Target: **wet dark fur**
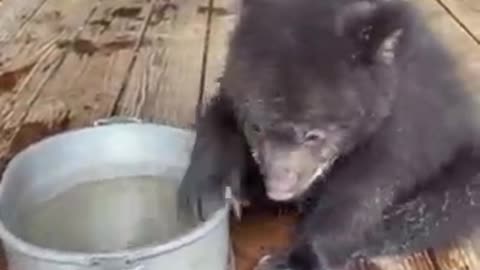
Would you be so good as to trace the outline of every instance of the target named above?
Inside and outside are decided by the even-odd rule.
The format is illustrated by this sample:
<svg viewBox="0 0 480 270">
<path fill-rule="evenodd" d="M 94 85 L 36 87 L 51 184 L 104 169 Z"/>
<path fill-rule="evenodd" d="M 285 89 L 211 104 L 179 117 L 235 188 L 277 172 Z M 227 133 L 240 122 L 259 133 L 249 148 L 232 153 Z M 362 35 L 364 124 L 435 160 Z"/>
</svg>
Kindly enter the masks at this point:
<svg viewBox="0 0 480 270">
<path fill-rule="evenodd" d="M 283 121 L 296 121 L 308 119 L 308 110 L 323 110 L 338 113 L 346 109 L 346 104 L 328 103 L 321 108 L 315 107 L 315 102 L 335 94 L 309 80 L 310 76 L 336 81 L 342 79 L 335 67 L 344 60 L 355 68 L 368 70 L 380 86 L 392 87 L 392 91 L 373 104 L 375 92 L 366 87 L 356 97 L 369 111 L 373 120 L 361 124 L 377 123 L 351 139 L 349 148 L 327 175 L 325 181 L 318 182 L 300 202 L 304 204 L 304 213 L 295 242 L 287 255 L 274 259 L 267 269 L 342 269 L 354 254 L 375 250 L 385 252 L 428 247 L 444 244 L 454 237 L 468 234 L 479 221 L 480 191 L 479 160 L 474 151 L 476 133 L 474 128 L 469 95 L 455 76 L 454 67 L 449 55 L 426 27 L 421 17 L 405 4 L 385 4 L 387 8 L 372 22 L 373 30 L 369 43 L 353 38 L 350 43 L 333 39 L 332 20 L 342 7 L 355 0 L 245 0 L 245 11 L 234 35 L 220 92 L 212 100 L 198 125 L 198 136 L 184 183 L 180 190 L 181 203 L 187 207 L 198 207 L 198 214 L 218 205 L 222 189 L 227 183 L 251 187 L 234 191 L 255 192 L 254 201 L 262 198 L 263 189 L 257 168 L 251 157 L 244 135 L 244 122 L 249 119 L 277 125 Z M 404 31 L 395 52 L 394 68 L 390 71 L 377 70 L 368 63 L 376 44 L 395 27 L 401 27 Z M 330 120 L 316 117 L 307 121 L 319 122 Z M 353 33 L 356 25 L 362 25 L 355 21 L 351 24 Z M 347 117 L 356 118 L 346 112 Z"/>
</svg>

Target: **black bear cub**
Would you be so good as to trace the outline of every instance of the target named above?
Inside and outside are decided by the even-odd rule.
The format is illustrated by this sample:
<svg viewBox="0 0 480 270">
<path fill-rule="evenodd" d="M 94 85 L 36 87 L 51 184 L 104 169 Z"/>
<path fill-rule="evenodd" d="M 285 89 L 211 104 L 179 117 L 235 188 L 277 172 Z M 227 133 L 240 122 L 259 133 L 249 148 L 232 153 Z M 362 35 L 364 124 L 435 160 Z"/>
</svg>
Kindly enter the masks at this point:
<svg viewBox="0 0 480 270">
<path fill-rule="evenodd" d="M 428 28 L 422 18 L 410 4 L 401 0 L 244 0 L 239 20 L 231 40 L 226 66 L 218 94 L 212 99 L 198 123 L 197 136 L 189 167 L 179 191 L 179 201 L 182 211 L 191 211 L 196 217 L 205 218 L 221 203 L 225 186 L 232 186 L 235 196 L 255 201 L 248 194 L 259 193 L 272 202 L 306 204 L 295 241 L 286 254 L 272 254 L 259 263 L 258 269 L 324 270 L 347 268 L 374 241 L 387 242 L 399 236 L 402 247 L 421 239 L 423 245 L 441 244 L 453 232 L 471 230 L 478 222 L 477 200 L 480 207 L 480 163 L 475 151 L 478 134 L 474 116 L 472 98 L 455 74 L 454 64 L 449 54 Z"/>
</svg>

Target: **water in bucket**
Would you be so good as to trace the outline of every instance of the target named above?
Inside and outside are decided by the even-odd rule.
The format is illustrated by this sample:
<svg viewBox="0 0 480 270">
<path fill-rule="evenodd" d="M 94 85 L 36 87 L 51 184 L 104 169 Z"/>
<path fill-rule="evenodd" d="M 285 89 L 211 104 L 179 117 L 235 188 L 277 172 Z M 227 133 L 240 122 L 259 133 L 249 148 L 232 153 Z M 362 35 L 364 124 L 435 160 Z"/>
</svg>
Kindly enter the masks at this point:
<svg viewBox="0 0 480 270">
<path fill-rule="evenodd" d="M 170 240 L 192 228 L 193 224 L 182 223 L 177 217 L 176 197 L 177 181 L 160 178 L 156 176 L 142 176 L 140 177 L 127 177 L 88 182 L 78 185 L 59 194 L 54 197 L 21 212 L 17 220 L 18 228 L 16 228 L 22 238 L 34 244 L 44 247 L 66 251 L 85 252 L 109 252 L 123 250 L 143 246 L 156 245 Z"/>
</svg>

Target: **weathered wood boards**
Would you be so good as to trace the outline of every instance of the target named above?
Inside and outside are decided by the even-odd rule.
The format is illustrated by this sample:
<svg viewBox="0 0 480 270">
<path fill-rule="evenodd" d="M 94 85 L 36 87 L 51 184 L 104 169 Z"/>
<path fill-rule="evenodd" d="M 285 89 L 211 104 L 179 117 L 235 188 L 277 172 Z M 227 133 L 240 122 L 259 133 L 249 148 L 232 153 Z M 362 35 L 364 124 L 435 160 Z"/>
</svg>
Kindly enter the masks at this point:
<svg viewBox="0 0 480 270">
<path fill-rule="evenodd" d="M 190 127 L 194 121 L 195 110 L 199 94 L 203 56 L 205 50 L 206 14 L 198 10 L 201 1 L 191 0 L 162 1 L 158 0 L 74 0 L 70 1 L 54 0 L 16 1 L 6 0 L 0 9 L 0 154 L 4 157 L 16 152 L 25 145 L 55 131 L 89 125 L 94 119 L 114 114 L 131 115 L 183 127 Z"/>
</svg>

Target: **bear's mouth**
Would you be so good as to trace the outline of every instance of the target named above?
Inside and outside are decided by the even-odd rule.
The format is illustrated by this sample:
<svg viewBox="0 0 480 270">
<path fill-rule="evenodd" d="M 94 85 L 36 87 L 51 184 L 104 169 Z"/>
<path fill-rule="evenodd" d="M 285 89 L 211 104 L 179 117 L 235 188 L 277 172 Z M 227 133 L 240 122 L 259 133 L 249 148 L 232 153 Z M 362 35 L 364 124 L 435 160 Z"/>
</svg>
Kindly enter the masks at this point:
<svg viewBox="0 0 480 270">
<path fill-rule="evenodd" d="M 278 201 L 286 201 L 294 199 L 299 196 L 306 192 L 314 183 L 320 179 L 324 180 L 326 175 L 330 170 L 337 159 L 337 155 L 330 158 L 324 162 L 320 163 L 313 173 L 309 178 L 301 179 L 294 184 L 287 188 L 285 186 L 271 185 L 267 185 L 267 195 L 271 200 Z"/>
</svg>

